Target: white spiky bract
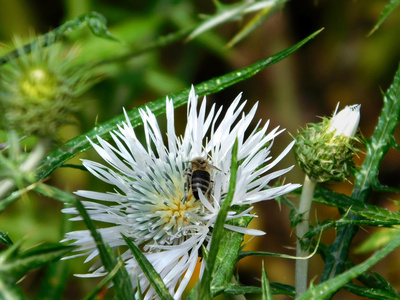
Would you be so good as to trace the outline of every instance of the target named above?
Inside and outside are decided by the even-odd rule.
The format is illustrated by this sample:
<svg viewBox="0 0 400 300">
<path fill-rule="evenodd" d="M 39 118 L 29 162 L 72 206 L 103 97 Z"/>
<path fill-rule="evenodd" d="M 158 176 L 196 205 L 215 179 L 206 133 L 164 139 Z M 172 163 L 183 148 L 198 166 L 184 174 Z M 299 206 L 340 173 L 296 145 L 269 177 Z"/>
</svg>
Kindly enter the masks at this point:
<svg viewBox="0 0 400 300">
<path fill-rule="evenodd" d="M 173 101 L 167 98 L 166 103 L 167 129 L 166 143 L 155 116 L 149 109 L 139 111 L 143 122 L 145 141 L 140 143 L 128 118 L 118 129 L 111 133 L 114 146 L 97 136 L 98 144 L 92 143 L 93 147 L 106 162 L 107 166 L 93 161 L 83 160 L 84 166 L 96 177 L 112 186 L 112 192 L 77 191 L 76 194 L 90 200 L 82 202 L 93 220 L 109 223 L 109 227 L 99 229 L 104 242 L 115 248 L 126 245 L 120 233 L 130 238 L 136 245 L 141 246 L 145 255 L 163 279 L 165 284 L 175 299 L 180 298 L 192 275 L 198 260 L 198 251 L 203 243 L 208 247 L 212 234 L 211 230 L 217 217 L 220 207 L 228 191 L 230 174 L 232 146 L 238 138 L 238 160 L 242 162 L 238 168 L 236 187 L 232 205 L 249 205 L 285 194 L 297 188 L 298 184 L 288 184 L 278 187 L 266 188 L 270 181 L 288 172 L 291 168 L 269 172 L 291 149 L 293 142 L 276 158 L 271 161 L 270 150 L 275 137 L 283 131 L 276 128 L 267 133 L 268 122 L 261 128 L 260 123 L 249 133 L 249 127 L 255 116 L 257 104 L 246 115 L 243 111 L 246 101 L 240 103 L 241 94 L 234 100 L 221 120 L 222 108 L 216 110 L 215 105 L 206 114 L 206 99 L 199 106 L 197 97 L 192 87 L 189 95 L 187 113 L 187 125 L 183 136 L 177 136 L 175 130 Z M 210 201 L 199 190 L 200 200 L 190 197 L 182 201 L 185 196 L 184 185 L 184 173 L 189 161 L 196 157 L 206 158 L 221 171 L 212 170 L 214 186 Z M 144 299 L 151 299 L 156 296 L 154 289 L 149 286 L 149 282 L 129 250 L 121 254 L 135 289 L 139 277 L 141 290 L 146 292 Z M 76 256 L 87 255 L 86 263 L 98 255 L 98 251 L 88 230 L 68 232 L 64 241 L 74 241 L 73 244 L 79 246 L 80 253 Z M 245 234 L 262 235 L 262 231 L 226 225 L 226 228 Z M 86 277 L 105 275 L 105 270 L 101 265 L 95 264 Z M 227 220 L 249 215 L 251 207 L 240 214 L 229 213 Z M 67 208 L 62 211 L 69 214 L 79 214 L 75 208 Z M 79 215 L 71 220 L 82 220 Z"/>
</svg>

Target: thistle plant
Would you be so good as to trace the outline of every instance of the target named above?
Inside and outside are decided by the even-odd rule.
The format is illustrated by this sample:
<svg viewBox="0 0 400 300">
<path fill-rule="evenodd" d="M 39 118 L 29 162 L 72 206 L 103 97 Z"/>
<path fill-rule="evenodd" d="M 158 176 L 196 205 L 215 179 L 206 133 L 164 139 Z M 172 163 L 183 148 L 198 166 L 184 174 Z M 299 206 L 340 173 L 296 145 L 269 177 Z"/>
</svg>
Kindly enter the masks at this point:
<svg viewBox="0 0 400 300">
<path fill-rule="evenodd" d="M 42 137 L 53 137 L 61 125 L 70 122 L 69 116 L 78 109 L 77 97 L 90 86 L 90 72 L 82 66 L 78 67 L 74 65 L 72 52 L 65 54 L 60 43 L 54 44 L 55 37 L 50 34 L 46 42 L 53 46 L 46 46 L 43 37 L 39 37 L 33 42 L 29 54 L 20 40 L 16 42 L 18 54 L 17 58 L 10 57 L 9 62 L 1 68 L 1 86 L 0 105 L 4 112 L 2 123 L 3 128 L 7 130 L 14 130 L 24 135 L 36 135 Z"/>
<path fill-rule="evenodd" d="M 353 158 L 356 154 L 355 144 L 358 140 L 355 136 L 358 129 L 360 118 L 360 105 L 345 106 L 347 107 L 337 113 L 335 112 L 331 119 L 323 118 L 322 122 L 314 124 L 308 124 L 307 127 L 299 132 L 296 137 L 296 142 L 294 150 L 295 157 L 298 164 L 306 175 L 303 186 L 298 212 L 299 221 L 296 227 L 296 234 L 299 240 L 296 247 L 296 255 L 300 258 L 308 256 L 308 246 L 302 241 L 309 228 L 309 215 L 314 194 L 317 183 L 326 182 L 338 182 L 344 180 L 348 180 L 354 168 Z M 307 273 L 308 267 L 308 260 L 299 258 L 296 262 L 296 292 L 301 295 L 306 291 L 308 283 Z"/>
<path fill-rule="evenodd" d="M 155 1 L 143 3 L 126 2 L 99 5 L 91 1 L 65 1 L 59 26 L 52 19 L 49 32 L 31 38 L 0 50 L 0 299 L 211 299 L 217 296 L 239 299 L 273 299 L 276 295 L 299 300 L 361 297 L 372 299 L 399 299 L 397 272 L 400 215 L 397 211 L 397 152 L 388 150 L 398 148 L 396 134 L 400 113 L 400 68 L 396 73 L 389 88 L 384 92 L 381 115 L 376 114 L 380 102 L 378 86 L 384 88 L 391 76 L 398 39 L 396 18 L 383 24 L 398 3 L 390 0 L 367 39 L 369 29 L 358 24 L 370 24 L 374 10 L 369 2 L 342 1 L 310 7 L 310 3 L 279 0 L 240 0 L 232 2 L 175 2 Z M 37 15 L 34 3 L 26 2 L 30 14 L 9 14 L 7 6 L 25 10 L 12 1 L 0 11 L 2 25 L 1 44 L 10 44 L 2 34 L 7 31 L 11 37 L 15 28 L 32 27 L 26 16 Z M 301 125 L 309 117 L 310 102 L 315 115 L 332 104 L 329 99 L 340 99 L 345 108 L 315 124 Z M 310 222 L 311 206 L 314 201 L 317 219 Z M 296 52 L 296 70 L 287 58 Z M 300 12 L 314 12 L 299 23 Z M 291 132 L 303 127 L 294 138 L 284 128 Z M 296 169 L 306 174 L 302 187 L 303 175 L 297 177 Z M 339 6 L 343 14 L 340 19 L 335 15 Z M 318 15 L 318 26 L 309 23 Z M 32 270 L 39 268 L 40 279 Z M 288 161 L 293 155 L 298 164 Z"/>
</svg>

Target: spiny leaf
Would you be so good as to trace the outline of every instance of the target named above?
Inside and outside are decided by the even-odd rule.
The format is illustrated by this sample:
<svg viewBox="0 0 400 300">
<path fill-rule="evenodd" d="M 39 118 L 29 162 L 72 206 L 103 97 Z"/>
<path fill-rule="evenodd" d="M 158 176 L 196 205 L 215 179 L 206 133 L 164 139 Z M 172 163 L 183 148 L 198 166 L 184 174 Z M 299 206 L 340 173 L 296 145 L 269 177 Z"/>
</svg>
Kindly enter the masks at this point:
<svg viewBox="0 0 400 300">
<path fill-rule="evenodd" d="M 316 286 L 311 286 L 303 295 L 298 298 L 300 300 L 309 300 L 307 299 L 321 300 L 326 299 L 350 281 L 363 273 L 386 256 L 395 249 L 400 246 L 400 232 L 396 237 L 385 246 L 382 250 L 378 251 L 364 262 L 335 277 L 324 282 Z"/>
<path fill-rule="evenodd" d="M 362 287 L 352 283 L 349 283 L 344 286 L 344 289 L 350 292 L 360 296 L 366 299 L 371 299 L 390 300 L 399 300 L 400 296 L 381 289 L 375 288 Z"/>
<path fill-rule="evenodd" d="M 387 223 L 391 222 L 391 225 L 400 224 L 400 212 L 392 212 L 386 209 L 373 205 L 368 204 L 356 198 L 349 197 L 343 194 L 336 193 L 329 189 L 318 187 L 316 193 L 314 197 L 314 201 L 325 204 L 331 206 L 340 208 L 347 212 L 349 210 L 353 213 L 372 220 L 377 221 L 381 221 L 387 224 Z"/>
<path fill-rule="evenodd" d="M 378 120 L 378 124 L 371 138 L 365 143 L 366 149 L 366 156 L 363 165 L 354 174 L 355 180 L 353 192 L 351 198 L 365 202 L 370 194 L 374 183 L 374 178 L 378 178 L 379 168 L 382 160 L 390 148 L 394 132 L 399 122 L 400 110 L 400 68 L 399 66 L 392 84 L 384 95 L 383 99 L 384 105 Z M 339 230 L 335 241 L 330 247 L 329 253 L 327 257 L 324 271 L 321 280 L 323 281 L 329 278 L 333 278 L 337 274 L 341 273 L 344 269 L 345 262 L 347 259 L 350 245 L 352 239 L 357 232 L 357 228 L 353 226 L 345 226 Z M 350 212 L 348 218 L 356 220 L 358 216 Z"/>
<path fill-rule="evenodd" d="M 13 285 L 29 271 L 49 264 L 59 259 L 76 247 L 70 246 L 65 246 L 60 244 L 50 245 L 43 245 L 23 251 L 20 250 L 21 242 L 15 244 L 0 254 L 0 259 L 2 263 L 0 265 L 0 279 Z"/>
</svg>

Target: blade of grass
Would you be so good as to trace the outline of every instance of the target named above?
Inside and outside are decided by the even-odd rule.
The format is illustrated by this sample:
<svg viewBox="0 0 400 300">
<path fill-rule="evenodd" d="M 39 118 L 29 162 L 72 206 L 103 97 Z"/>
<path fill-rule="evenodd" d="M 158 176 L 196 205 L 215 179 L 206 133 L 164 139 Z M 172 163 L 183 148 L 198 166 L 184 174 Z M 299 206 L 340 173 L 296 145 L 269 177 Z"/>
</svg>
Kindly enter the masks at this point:
<svg viewBox="0 0 400 300">
<path fill-rule="evenodd" d="M 157 293 L 160 299 L 171 300 L 173 299 L 163 281 L 160 275 L 154 268 L 152 264 L 148 261 L 144 254 L 141 251 L 129 238 L 122 234 L 123 238 L 135 257 L 136 260 L 144 273 Z M 140 286 L 140 284 L 137 285 Z"/>
</svg>

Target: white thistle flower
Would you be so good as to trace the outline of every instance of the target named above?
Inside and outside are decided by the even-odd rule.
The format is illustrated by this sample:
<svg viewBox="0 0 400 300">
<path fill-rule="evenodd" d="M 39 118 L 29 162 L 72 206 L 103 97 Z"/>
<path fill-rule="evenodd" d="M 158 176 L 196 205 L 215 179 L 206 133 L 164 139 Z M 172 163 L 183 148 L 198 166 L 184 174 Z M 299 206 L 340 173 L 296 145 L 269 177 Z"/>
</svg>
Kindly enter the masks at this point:
<svg viewBox="0 0 400 300">
<path fill-rule="evenodd" d="M 336 114 L 337 110 L 339 106 L 339 102 L 338 104 L 335 113 L 330 122 L 329 131 L 335 131 L 335 136 L 342 135 L 350 138 L 354 137 L 357 131 L 360 120 L 360 109 L 361 105 L 358 104 L 347 106 L 338 113 Z"/>
<path fill-rule="evenodd" d="M 189 95 L 187 113 L 187 125 L 183 137 L 175 134 L 173 102 L 167 98 L 166 103 L 167 129 L 167 142 L 162 141 L 164 137 L 153 113 L 148 109 L 139 111 L 144 125 L 145 143 L 139 142 L 128 118 L 119 128 L 110 134 L 116 147 L 97 136 L 99 145 L 92 143 L 93 147 L 108 164 L 107 166 L 91 161 L 83 160 L 83 164 L 90 172 L 101 180 L 113 186 L 112 192 L 77 191 L 76 194 L 90 200 L 83 203 L 92 219 L 110 224 L 109 227 L 98 229 L 104 241 L 114 248 L 125 245 L 121 233 L 130 238 L 137 245 L 142 247 L 145 255 L 163 279 L 165 284 L 176 300 L 180 298 L 192 275 L 198 260 L 198 251 L 203 244 L 209 248 L 212 234 L 211 230 L 217 217 L 220 206 L 228 192 L 231 164 L 231 154 L 234 143 L 238 138 L 238 161 L 242 161 L 238 169 L 236 187 L 232 205 L 250 205 L 260 201 L 272 199 L 298 188 L 299 184 L 291 184 L 265 189 L 270 181 L 283 175 L 292 168 L 288 168 L 268 173 L 292 148 L 293 142 L 276 158 L 271 161 L 270 150 L 275 137 L 283 131 L 276 128 L 266 134 L 269 122 L 260 128 L 261 120 L 252 131 L 245 134 L 256 113 L 257 103 L 247 115 L 243 111 L 246 101 L 240 104 L 241 94 L 234 100 L 221 120 L 218 119 L 223 109 L 216 109 L 214 104 L 206 114 L 206 99 L 202 102 L 199 109 L 197 95 L 192 87 Z M 185 194 L 185 171 L 190 161 L 197 157 L 203 157 L 220 170 L 212 170 L 213 190 L 209 200 L 199 189 L 199 200 Z M 153 299 L 156 295 L 154 289 L 149 288 L 149 282 L 141 270 L 130 251 L 126 251 L 122 256 L 135 289 L 139 278 L 142 291 L 147 291 L 143 299 Z M 87 255 L 86 263 L 98 255 L 98 251 L 88 230 L 67 233 L 64 241 L 74 241 L 81 253 L 75 256 Z M 260 235 L 265 233 L 257 230 L 225 225 L 226 228 L 245 234 Z M 104 268 L 96 264 L 90 274 L 82 275 L 89 277 L 105 275 Z M 250 208 L 239 214 L 229 213 L 227 219 L 249 216 Z M 79 214 L 75 208 L 67 208 L 62 211 L 69 214 Z M 80 216 L 71 220 L 83 220 Z"/>
</svg>

